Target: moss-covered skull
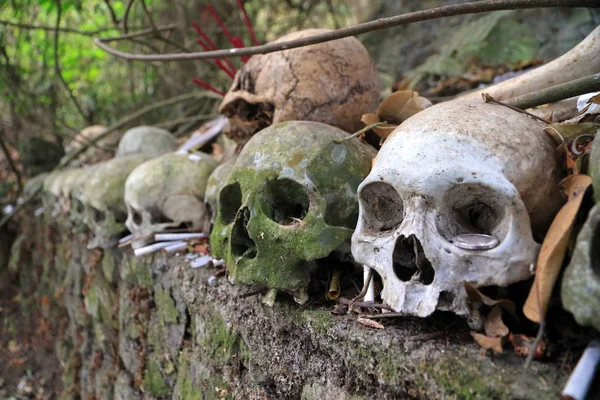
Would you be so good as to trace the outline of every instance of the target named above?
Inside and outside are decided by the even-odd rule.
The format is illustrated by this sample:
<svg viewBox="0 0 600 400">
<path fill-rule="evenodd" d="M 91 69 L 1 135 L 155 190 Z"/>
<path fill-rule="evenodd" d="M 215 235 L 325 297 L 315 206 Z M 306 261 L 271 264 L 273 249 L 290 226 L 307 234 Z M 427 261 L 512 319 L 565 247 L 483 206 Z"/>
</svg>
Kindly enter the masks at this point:
<svg viewBox="0 0 600 400">
<path fill-rule="evenodd" d="M 123 197 L 125 182 L 131 171 L 140 164 L 149 159 L 149 155 L 139 154 L 135 154 L 113 159 L 96 165 L 87 177 L 81 197 L 84 208 L 84 222 L 92 231 L 95 237 L 88 243 L 88 248 L 94 248 L 98 247 L 105 248 L 113 246 L 117 242 L 120 235 L 126 230 L 125 223 L 127 216 L 127 211 Z"/>
<path fill-rule="evenodd" d="M 349 37 L 333 41 L 261 55 L 255 55 L 238 72 L 231 87 L 220 106 L 219 111 L 229 118 L 229 126 L 224 133 L 239 143 L 245 143 L 255 133 L 273 123 L 296 120 L 318 121 L 352 132 L 362 128 L 361 115 L 375 110 L 379 101 L 379 78 L 375 65 L 365 47 L 355 38 Z M 276 40 L 275 43 L 304 38 L 328 31 L 326 30 L 309 29 L 288 34 Z"/>
<path fill-rule="evenodd" d="M 209 177 L 204 198 L 205 206 L 210 218 L 210 223 L 213 224 L 217 215 L 218 203 L 218 199 L 220 191 L 226 184 L 230 177 L 236 162 L 238 156 L 235 156 L 219 166 L 213 171 Z"/>
<path fill-rule="evenodd" d="M 125 201 L 128 213 L 126 224 L 130 231 L 137 237 L 143 237 L 169 228 L 184 227 L 208 232 L 209 224 L 209 218 L 204 205 L 204 196 L 209 175 L 219 165 L 212 157 L 204 153 L 197 152 L 190 154 L 170 153 L 144 163 L 137 167 L 129 176 L 125 184 Z M 145 241 L 135 241 L 135 245 L 145 245 Z"/>
<path fill-rule="evenodd" d="M 306 298 L 305 293 L 315 261 L 326 257 L 350 238 L 358 216 L 357 187 L 368 174 L 375 151 L 357 139 L 335 142 L 349 137 L 345 131 L 321 123 L 292 121 L 274 125 L 261 131 L 250 140 L 240 154 L 227 185 L 220 190 L 217 218 L 210 238 L 214 255 L 226 261 L 231 282 L 262 285 L 294 294 L 297 299 Z"/>
<path fill-rule="evenodd" d="M 122 157 L 127 155 L 141 153 L 156 157 L 166 153 L 172 152 L 176 150 L 178 146 L 173 137 L 168 131 L 160 128 L 149 126 L 140 126 L 127 130 L 121 139 L 116 153 L 116 157 Z"/>
</svg>

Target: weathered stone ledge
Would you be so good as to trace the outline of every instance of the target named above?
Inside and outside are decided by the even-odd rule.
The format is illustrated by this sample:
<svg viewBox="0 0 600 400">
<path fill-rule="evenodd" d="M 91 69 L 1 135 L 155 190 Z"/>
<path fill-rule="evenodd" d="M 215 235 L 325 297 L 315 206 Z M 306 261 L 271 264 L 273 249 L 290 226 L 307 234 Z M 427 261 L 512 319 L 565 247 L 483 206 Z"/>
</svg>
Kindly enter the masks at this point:
<svg viewBox="0 0 600 400">
<path fill-rule="evenodd" d="M 386 322 L 386 330 L 376 331 L 356 323 L 356 317 L 331 315 L 331 305 L 313 303 L 301 307 L 286 299 L 278 299 L 272 308 L 263 305 L 257 296 L 239 297 L 252 289 L 232 285 L 222 276 L 215 287 L 207 284 L 212 269 L 192 269 L 183 257 L 158 254 L 139 258 L 120 250 L 87 250 L 88 233 L 81 227 L 70 226 L 65 219 L 23 217 L 22 230 L 13 247 L 10 269 L 17 276 L 23 292 L 52 299 L 53 304 L 43 310 L 61 332 L 56 344 L 56 353 L 63 367 L 64 398 L 99 399 L 149 399 L 162 398 L 185 399 L 276 399 L 291 398 L 314 399 L 401 399 L 405 398 L 518 399 L 556 398 L 566 379 L 566 373 L 552 364 L 537 363 L 529 370 L 523 370 L 522 361 L 511 353 L 491 358 L 482 354 L 463 323 L 442 315 L 423 320 L 414 318 Z M 441 332 L 428 340 L 421 334 Z"/>
</svg>

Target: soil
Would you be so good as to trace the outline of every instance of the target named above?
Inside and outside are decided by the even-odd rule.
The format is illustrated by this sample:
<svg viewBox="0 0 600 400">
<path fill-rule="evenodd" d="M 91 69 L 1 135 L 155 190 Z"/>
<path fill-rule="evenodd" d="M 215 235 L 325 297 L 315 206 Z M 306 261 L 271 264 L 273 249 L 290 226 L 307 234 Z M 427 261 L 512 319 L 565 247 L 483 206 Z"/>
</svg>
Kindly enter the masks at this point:
<svg viewBox="0 0 600 400">
<path fill-rule="evenodd" d="M 0 366 L 0 399 L 52 399 L 57 398 L 62 389 L 60 377 L 62 369 L 54 353 L 54 342 L 55 334 L 52 330 L 50 321 L 43 316 L 32 299 L 22 298 L 12 289 L 0 292 Z"/>
</svg>

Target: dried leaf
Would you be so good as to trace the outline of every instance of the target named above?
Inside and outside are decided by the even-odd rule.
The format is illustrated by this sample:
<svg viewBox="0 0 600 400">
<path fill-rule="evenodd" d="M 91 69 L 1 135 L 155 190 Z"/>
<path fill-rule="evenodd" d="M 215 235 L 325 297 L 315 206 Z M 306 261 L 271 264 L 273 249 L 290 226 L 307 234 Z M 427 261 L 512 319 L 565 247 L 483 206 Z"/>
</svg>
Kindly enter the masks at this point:
<svg viewBox="0 0 600 400">
<path fill-rule="evenodd" d="M 491 337 L 489 338 L 503 337 L 511 333 L 504 323 L 502 319 L 502 308 L 497 304 L 486 317 L 484 321 L 484 329 L 486 336 Z"/>
<path fill-rule="evenodd" d="M 591 123 L 586 123 L 571 124 L 555 123 L 550 124 L 544 128 L 544 131 L 550 135 L 557 144 L 568 143 L 572 141 L 579 136 L 584 134 L 594 136 L 599 128 L 597 124 Z"/>
<path fill-rule="evenodd" d="M 494 300 L 485 295 L 480 292 L 468 282 L 463 282 L 464 284 L 465 290 L 469 299 L 470 303 L 475 305 L 478 303 L 482 303 L 490 307 L 499 306 L 508 312 L 516 319 L 518 319 L 516 312 L 516 307 L 512 301 L 507 299 Z"/>
<path fill-rule="evenodd" d="M 399 124 L 411 116 L 423 110 L 423 108 L 419 102 L 419 94 L 415 91 L 398 91 L 391 94 L 384 99 L 379 106 L 376 113 L 380 120 L 386 121 L 390 123 L 398 125 Z"/>
<path fill-rule="evenodd" d="M 471 334 L 475 340 L 483 349 L 487 350 L 491 350 L 495 353 L 502 353 L 502 338 L 500 337 L 491 338 L 482 334 L 473 331 Z"/>
<path fill-rule="evenodd" d="M 518 356 L 525 357 L 529 355 L 531 347 L 536 339 L 522 334 L 512 334 L 512 332 L 509 336 L 509 340 L 513 346 L 515 352 Z M 538 345 L 535 351 L 534 359 L 539 359 L 543 358 L 545 353 L 546 347 L 546 343 L 543 339 Z"/>
<path fill-rule="evenodd" d="M 376 321 L 367 318 L 359 317 L 358 318 L 358 322 L 363 325 L 369 327 L 382 330 L 386 328 L 380 323 Z"/>
<path fill-rule="evenodd" d="M 545 238 L 538 256 L 536 267 L 536 273 L 533 285 L 523 309 L 525 316 L 532 321 L 539 323 L 545 316 L 552 291 L 563 262 L 573 227 L 575 218 L 579 209 L 586 190 L 592 183 L 590 176 L 578 174 L 567 177 L 561 184 L 563 191 L 568 195 L 568 200 L 556 216 Z"/>
<path fill-rule="evenodd" d="M 588 103 L 600 104 L 600 94 L 598 94 L 592 97 L 588 100 Z"/>
</svg>

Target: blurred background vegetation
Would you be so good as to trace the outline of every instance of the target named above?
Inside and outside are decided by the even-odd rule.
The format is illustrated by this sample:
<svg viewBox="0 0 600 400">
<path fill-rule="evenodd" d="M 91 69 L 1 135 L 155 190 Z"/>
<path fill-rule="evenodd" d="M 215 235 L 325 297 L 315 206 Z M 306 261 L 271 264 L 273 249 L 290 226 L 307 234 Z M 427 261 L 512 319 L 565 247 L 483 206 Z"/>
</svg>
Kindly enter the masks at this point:
<svg viewBox="0 0 600 400">
<path fill-rule="evenodd" d="M 96 123 L 106 126 L 147 105 L 193 91 L 204 90 L 191 83 L 195 77 L 225 92 L 232 80 L 211 61 L 178 62 L 130 62 L 115 58 L 94 46 L 93 38 L 118 36 L 150 28 L 149 34 L 110 44 L 121 50 L 136 53 L 165 53 L 201 51 L 192 22 L 197 22 L 219 48 L 231 47 L 206 6 L 211 4 L 232 34 L 241 38 L 245 45 L 251 45 L 251 40 L 236 0 L 168 0 L 0 0 L 0 206 L 13 202 L 20 193 L 19 182 L 53 166 L 64 153 L 63 149 L 82 128 Z M 385 90 L 405 85 L 425 90 L 437 87 L 453 77 L 470 80 L 469 85 L 489 82 L 497 73 L 521 68 L 528 62 L 551 59 L 563 53 L 583 38 L 600 20 L 595 11 L 584 9 L 571 10 L 556 9 L 497 13 L 481 16 L 457 17 L 406 26 L 359 36 L 377 63 Z M 339 28 L 382 17 L 458 2 L 446 0 L 245 0 L 243 3 L 261 44 L 286 33 L 310 27 Z M 191 131 L 203 121 L 217 114 L 218 99 L 191 99 L 148 113 L 130 125 L 148 124 L 159 125 L 179 134 Z M 482 72 L 491 67 L 493 71 L 484 78 Z M 151 29 L 166 26 L 173 29 L 156 31 Z M 230 59 L 239 68 L 241 60 Z M 434 95 L 448 95 L 439 89 Z"/>
</svg>

